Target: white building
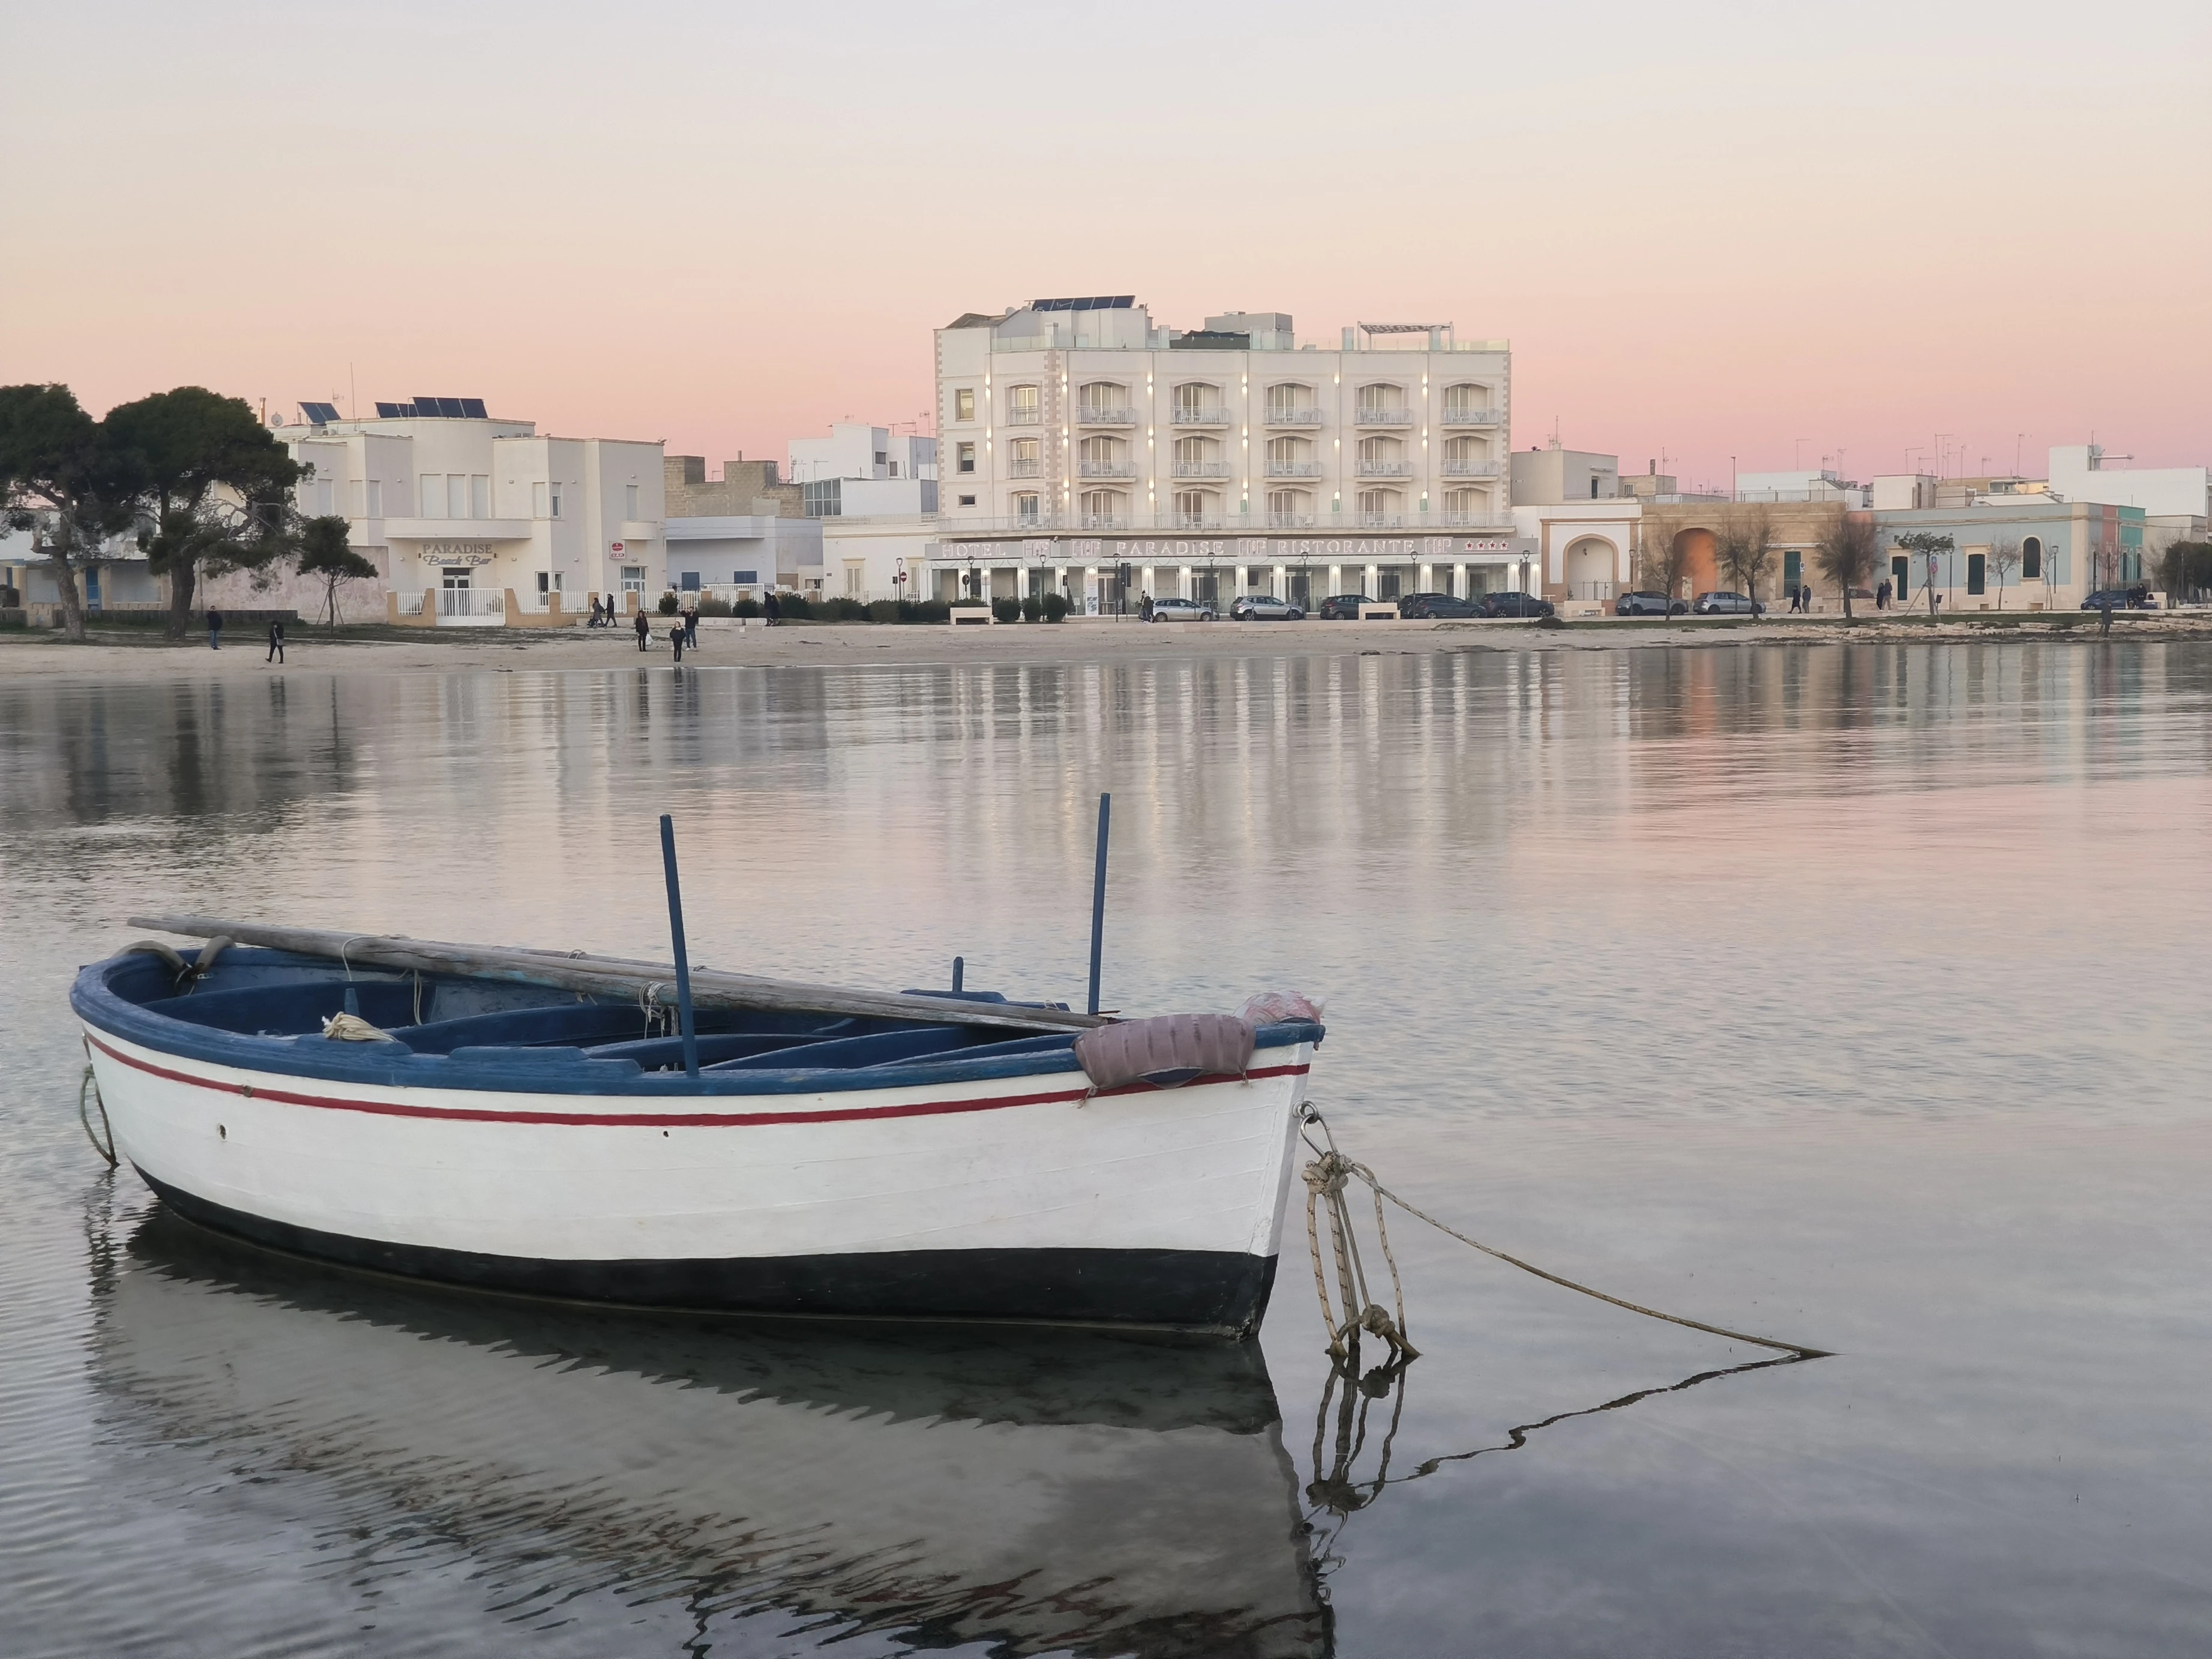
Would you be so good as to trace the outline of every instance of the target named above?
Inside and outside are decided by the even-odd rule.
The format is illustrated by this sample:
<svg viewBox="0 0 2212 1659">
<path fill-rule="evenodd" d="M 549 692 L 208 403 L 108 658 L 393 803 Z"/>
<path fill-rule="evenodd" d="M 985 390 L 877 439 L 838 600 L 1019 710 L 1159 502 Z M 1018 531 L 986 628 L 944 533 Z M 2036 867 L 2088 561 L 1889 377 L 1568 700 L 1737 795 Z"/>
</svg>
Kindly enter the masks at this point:
<svg viewBox="0 0 2212 1659">
<path fill-rule="evenodd" d="M 935 335 L 941 494 L 929 596 L 949 598 L 964 587 L 1009 598 L 1058 589 L 1079 610 L 1116 608 L 1142 592 L 1224 603 L 1237 592 L 1268 591 L 1312 605 L 1329 592 L 1466 592 L 1504 585 L 1516 560 L 1509 480 L 1510 352 L 1504 340 L 1459 341 L 1451 325 L 1358 324 L 1326 349 L 1297 343 L 1291 317 L 1279 313 L 1223 313 L 1194 332 L 1157 326 L 1131 296 L 1040 300 L 1000 314 L 967 314 Z"/>
<path fill-rule="evenodd" d="M 771 589 L 813 596 L 823 591 L 822 521 L 811 519 L 756 514 L 671 518 L 665 523 L 668 583 L 681 593 L 711 593 L 724 599 L 760 599 Z"/>
<path fill-rule="evenodd" d="M 937 512 L 938 443 L 933 437 L 896 434 L 888 428 L 854 422 L 835 423 L 828 438 L 790 440 L 788 455 L 791 478 L 802 487 L 804 510 L 808 517 L 917 515 Z"/>
<path fill-rule="evenodd" d="M 2203 466 L 2156 469 L 2106 467 L 2101 446 L 2053 447 L 2049 453 L 2049 488 L 2065 499 L 2113 506 L 2142 507 L 2149 518 L 2204 520 L 2212 513 L 2212 470 Z"/>
<path fill-rule="evenodd" d="M 613 595 L 626 611 L 652 602 L 669 585 L 664 532 L 664 473 L 661 442 L 541 437 L 532 422 L 489 417 L 481 400 L 419 398 L 408 404 L 378 404 L 375 418 L 342 421 L 329 404 L 301 404 L 300 421 L 276 427 L 295 459 L 315 472 L 297 491 L 303 513 L 347 517 L 353 547 L 376 562 L 403 615 L 420 614 L 427 605 L 441 621 L 498 623 L 510 596 L 521 611 L 546 611 L 555 593 L 564 611 L 581 612 L 593 598 Z"/>
<path fill-rule="evenodd" d="M 1613 499 L 1620 494 L 1617 455 L 1565 449 L 1556 437 L 1545 447 L 1512 453 L 1510 459 L 1510 488 L 1515 507 Z"/>
</svg>

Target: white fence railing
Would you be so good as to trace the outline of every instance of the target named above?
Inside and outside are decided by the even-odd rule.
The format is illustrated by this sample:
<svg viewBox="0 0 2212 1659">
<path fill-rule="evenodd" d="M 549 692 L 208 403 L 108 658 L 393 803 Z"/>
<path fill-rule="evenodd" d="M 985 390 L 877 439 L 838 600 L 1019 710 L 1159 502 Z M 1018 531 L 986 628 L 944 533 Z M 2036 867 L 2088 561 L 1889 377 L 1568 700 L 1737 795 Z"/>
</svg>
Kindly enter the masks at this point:
<svg viewBox="0 0 2212 1659">
<path fill-rule="evenodd" d="M 1318 408 L 1271 407 L 1266 413 L 1266 423 L 1273 426 L 1310 427 L 1321 425 L 1324 418 L 1323 411 Z"/>
<path fill-rule="evenodd" d="M 1498 423 L 1502 418 L 1502 412 L 1494 407 L 1446 404 L 1442 416 L 1442 424 L 1449 426 L 1491 425 Z"/>
<path fill-rule="evenodd" d="M 467 588 L 441 588 L 436 591 L 436 614 L 441 617 L 476 619 L 504 617 L 504 590 Z"/>
</svg>

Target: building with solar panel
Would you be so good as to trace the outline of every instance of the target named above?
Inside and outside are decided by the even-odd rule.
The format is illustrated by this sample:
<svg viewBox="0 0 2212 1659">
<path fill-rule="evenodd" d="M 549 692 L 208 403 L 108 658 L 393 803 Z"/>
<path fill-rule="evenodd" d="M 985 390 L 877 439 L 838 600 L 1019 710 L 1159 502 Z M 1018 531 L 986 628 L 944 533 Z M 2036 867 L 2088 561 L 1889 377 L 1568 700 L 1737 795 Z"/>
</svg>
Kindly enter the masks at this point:
<svg viewBox="0 0 2212 1659">
<path fill-rule="evenodd" d="M 378 563 L 391 619 L 444 626 L 546 626 L 575 619 L 595 600 L 611 598 L 626 612 L 654 604 L 667 586 L 662 442 L 540 435 L 534 422 L 490 416 L 481 398 L 418 396 L 403 403 L 377 402 L 374 417 L 344 418 L 328 403 L 301 403 L 297 422 L 279 423 L 275 433 L 313 476 L 299 487 L 300 507 L 309 514 L 347 517 L 353 546 Z"/>
<path fill-rule="evenodd" d="M 1460 340 L 1452 324 L 1360 323 L 1326 346 L 1298 343 L 1290 315 L 1226 312 L 1193 331 L 1158 326 L 1132 295 L 1041 299 L 998 313 L 968 313 L 936 332 L 940 509 L 927 561 L 933 593 L 1025 597 L 1057 590 L 1081 613 L 1133 608 L 1139 592 L 1226 607 L 1238 594 L 1268 593 L 1310 609 L 1330 593 L 1480 592 L 1516 584 L 1527 554 L 1510 510 L 1510 353 L 1504 339 Z"/>
</svg>

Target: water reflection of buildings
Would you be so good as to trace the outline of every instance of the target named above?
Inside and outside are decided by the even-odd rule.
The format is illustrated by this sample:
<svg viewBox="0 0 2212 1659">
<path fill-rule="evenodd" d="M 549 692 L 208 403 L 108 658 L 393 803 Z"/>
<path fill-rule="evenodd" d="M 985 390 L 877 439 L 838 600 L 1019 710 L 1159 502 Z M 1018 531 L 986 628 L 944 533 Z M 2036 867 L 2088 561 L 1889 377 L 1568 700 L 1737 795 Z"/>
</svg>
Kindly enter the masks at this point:
<svg viewBox="0 0 2212 1659">
<path fill-rule="evenodd" d="M 93 1364 L 98 1384 L 118 1405 L 110 1433 L 217 1445 L 221 1460 L 322 1478 L 313 1524 L 345 1532 L 356 1560 L 379 1559 L 384 1593 L 426 1529 L 464 1551 L 491 1620 L 511 1624 L 613 1586 L 682 1623 L 778 1608 L 812 1618 L 817 1639 L 870 1631 L 926 1638 L 928 1646 L 989 1641 L 993 1652 L 1306 1656 L 1329 1645 L 1271 1387 L 1255 1346 L 1162 1346 L 1070 1333 L 860 1332 L 851 1328 L 665 1320 L 426 1292 L 322 1271 L 228 1244 L 159 1213 L 139 1231 L 103 1291 Z"/>
</svg>

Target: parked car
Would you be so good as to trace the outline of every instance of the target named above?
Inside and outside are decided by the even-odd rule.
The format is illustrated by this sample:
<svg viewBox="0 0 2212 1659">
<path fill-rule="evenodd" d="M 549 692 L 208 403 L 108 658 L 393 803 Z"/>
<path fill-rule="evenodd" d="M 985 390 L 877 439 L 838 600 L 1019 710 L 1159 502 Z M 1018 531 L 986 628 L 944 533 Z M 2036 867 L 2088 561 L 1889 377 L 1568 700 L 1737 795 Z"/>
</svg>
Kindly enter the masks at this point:
<svg viewBox="0 0 2212 1659">
<path fill-rule="evenodd" d="M 1670 599 L 1663 593 L 1649 591 L 1624 592 L 1616 599 L 1614 608 L 1617 615 L 1622 617 L 1649 616 L 1664 617 L 1684 614 L 1688 609 L 1687 602 Z"/>
<path fill-rule="evenodd" d="M 2154 610 L 2158 608 L 2157 600 L 2146 586 L 2129 589 L 2106 589 L 2093 592 L 2085 599 L 2080 608 L 2084 611 L 2136 609 Z"/>
<path fill-rule="evenodd" d="M 1231 614 L 1235 620 L 1301 620 L 1305 614 L 1301 608 L 1286 601 L 1267 595 L 1252 594 L 1240 597 L 1232 604 Z"/>
<path fill-rule="evenodd" d="M 1732 592 L 1711 592 L 1698 595 L 1691 607 L 1694 614 L 1702 616 L 1730 615 L 1759 616 L 1765 614 L 1765 605 L 1747 596 Z"/>
<path fill-rule="evenodd" d="M 1212 621 L 1216 619 L 1216 613 L 1211 606 L 1190 599 L 1179 598 L 1161 598 L 1153 600 L 1150 621 L 1156 623 L 1172 621 Z"/>
<path fill-rule="evenodd" d="M 1375 603 L 1363 594 L 1340 594 L 1328 597 L 1322 601 L 1316 613 L 1321 620 L 1358 620 L 1361 606 Z"/>
<path fill-rule="evenodd" d="M 1556 614 L 1553 602 L 1514 590 L 1486 594 L 1480 602 L 1478 614 L 1486 617 L 1547 617 Z"/>
<path fill-rule="evenodd" d="M 1449 619 L 1474 617 L 1481 614 L 1477 600 L 1437 592 L 1418 592 L 1401 598 L 1398 602 L 1399 615 L 1404 619 Z"/>
</svg>

